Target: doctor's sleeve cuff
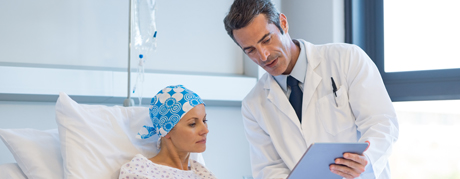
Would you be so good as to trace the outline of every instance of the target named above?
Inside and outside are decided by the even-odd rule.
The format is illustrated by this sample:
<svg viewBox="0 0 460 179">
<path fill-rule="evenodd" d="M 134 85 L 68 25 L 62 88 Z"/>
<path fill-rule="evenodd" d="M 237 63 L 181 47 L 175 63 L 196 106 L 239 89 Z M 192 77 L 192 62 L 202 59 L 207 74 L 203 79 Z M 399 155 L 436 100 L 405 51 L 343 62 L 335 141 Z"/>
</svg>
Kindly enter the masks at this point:
<svg viewBox="0 0 460 179">
<path fill-rule="evenodd" d="M 370 160 L 366 154 L 363 155 L 367 158 L 368 163 L 365 168 L 365 171 L 362 173 L 361 173 L 360 177 L 357 178 L 364 179 L 375 179 L 376 177 L 373 169 L 372 164 Z"/>
<path fill-rule="evenodd" d="M 365 156 L 367 161 L 368 161 L 368 163 L 365 168 L 365 172 L 364 170 L 363 174 L 366 173 L 374 173 L 373 169 L 372 164 L 370 161 L 369 157 L 365 154 L 363 155 Z"/>
</svg>

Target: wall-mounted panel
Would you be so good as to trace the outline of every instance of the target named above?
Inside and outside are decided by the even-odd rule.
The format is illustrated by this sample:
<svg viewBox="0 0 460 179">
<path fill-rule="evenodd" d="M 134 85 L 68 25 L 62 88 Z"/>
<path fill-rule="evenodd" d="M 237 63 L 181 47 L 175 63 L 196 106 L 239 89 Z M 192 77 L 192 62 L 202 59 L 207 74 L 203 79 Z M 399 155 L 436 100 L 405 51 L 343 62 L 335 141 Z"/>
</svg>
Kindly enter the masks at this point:
<svg viewBox="0 0 460 179">
<path fill-rule="evenodd" d="M 2 27 L 0 31 L 0 65 L 7 66 L 59 67 L 85 69 L 126 70 L 128 61 L 128 37 L 129 1 L 116 1 L 102 0 L 98 1 L 84 0 L 77 1 L 65 0 L 60 1 L 50 0 L 35 1 L 31 0 L 21 0 L 19 1 L 0 1 L 0 23 Z M 156 21 L 158 30 L 158 50 L 153 54 L 146 54 L 146 70 L 152 72 L 171 72 L 234 75 L 243 75 L 243 70 L 242 52 L 227 35 L 222 21 L 230 6 L 231 0 L 218 1 L 212 0 L 195 1 L 173 0 L 158 0 L 157 5 Z M 132 67 L 136 67 L 138 52 L 133 48 L 131 53 L 132 59 Z"/>
<path fill-rule="evenodd" d="M 56 101 L 59 92 L 64 92 L 71 96 L 79 102 L 84 103 L 118 103 L 122 105 L 127 96 L 127 72 L 121 72 L 104 71 L 92 70 L 63 69 L 45 68 L 21 67 L 4 67 L 0 66 L 0 97 L 0 101 Z M 253 77 L 237 76 L 216 76 L 194 75 L 168 74 L 156 73 L 145 73 L 145 78 L 143 85 L 143 104 L 149 104 L 149 100 L 160 90 L 169 85 L 176 85 L 181 84 L 199 94 L 204 101 L 218 102 L 218 105 L 240 105 L 241 101 L 252 88 L 255 84 L 257 80 Z M 136 72 L 131 77 L 133 87 L 137 76 Z M 138 92 L 130 96 L 137 100 Z"/>
<path fill-rule="evenodd" d="M 281 12 L 285 14 L 287 17 L 289 25 L 289 33 L 292 38 L 300 38 L 315 44 L 336 43 L 344 43 L 344 4 L 343 0 L 288 0 L 286 1 L 282 1 L 282 7 Z"/>
</svg>

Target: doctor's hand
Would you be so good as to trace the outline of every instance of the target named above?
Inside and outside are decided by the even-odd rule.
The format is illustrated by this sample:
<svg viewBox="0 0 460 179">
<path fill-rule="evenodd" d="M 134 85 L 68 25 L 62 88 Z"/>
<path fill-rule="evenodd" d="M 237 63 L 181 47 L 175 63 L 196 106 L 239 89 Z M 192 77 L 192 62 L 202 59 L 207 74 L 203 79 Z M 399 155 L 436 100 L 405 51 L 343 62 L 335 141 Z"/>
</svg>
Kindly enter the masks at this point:
<svg viewBox="0 0 460 179">
<path fill-rule="evenodd" d="M 365 170 L 365 168 L 368 162 L 365 156 L 363 155 L 356 154 L 352 153 L 344 153 L 343 158 L 339 158 L 335 159 L 335 164 L 331 164 L 330 167 L 331 172 L 332 172 L 343 177 L 347 179 L 352 179 L 360 176 Z"/>
</svg>

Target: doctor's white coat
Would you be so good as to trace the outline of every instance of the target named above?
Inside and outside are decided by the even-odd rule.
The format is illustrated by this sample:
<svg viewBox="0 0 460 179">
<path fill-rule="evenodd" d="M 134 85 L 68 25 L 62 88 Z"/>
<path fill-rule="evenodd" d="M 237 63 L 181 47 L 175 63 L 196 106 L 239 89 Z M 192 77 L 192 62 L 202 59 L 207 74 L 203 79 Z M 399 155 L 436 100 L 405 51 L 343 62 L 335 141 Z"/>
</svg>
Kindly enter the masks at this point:
<svg viewBox="0 0 460 179">
<path fill-rule="evenodd" d="M 242 102 L 242 114 L 247 138 L 250 144 L 251 164 L 254 178 L 286 178 L 311 143 L 318 142 L 370 142 L 370 148 L 364 153 L 370 163 L 360 178 L 390 178 L 388 160 L 393 144 L 397 140 L 399 131 L 395 112 L 378 70 L 369 57 L 357 45 L 343 44 L 316 45 L 303 41 L 308 62 L 303 92 L 302 119 L 301 124 L 284 92 L 272 76 L 266 72 Z M 336 98 L 333 93 L 331 77 L 333 77 L 338 89 Z"/>
</svg>

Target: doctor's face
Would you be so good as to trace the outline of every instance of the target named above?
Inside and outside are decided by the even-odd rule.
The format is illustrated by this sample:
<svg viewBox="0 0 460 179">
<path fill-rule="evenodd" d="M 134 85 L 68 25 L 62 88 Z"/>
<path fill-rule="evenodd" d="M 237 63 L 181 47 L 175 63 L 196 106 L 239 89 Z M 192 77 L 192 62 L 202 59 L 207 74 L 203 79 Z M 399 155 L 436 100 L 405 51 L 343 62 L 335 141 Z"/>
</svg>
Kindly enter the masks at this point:
<svg viewBox="0 0 460 179">
<path fill-rule="evenodd" d="M 250 58 L 250 59 L 256 63 L 270 74 L 276 76 L 283 74 L 289 74 L 292 70 L 295 64 L 291 58 L 290 44 L 292 41 L 287 32 L 288 32 L 287 20 L 284 14 L 280 14 L 280 24 L 285 34 L 281 34 L 281 31 L 273 23 L 269 23 L 265 15 L 263 14 L 259 14 L 245 27 L 233 31 L 233 35 L 236 41 L 243 50 Z"/>
<path fill-rule="evenodd" d="M 171 141 L 177 150 L 181 152 L 189 152 L 200 153 L 206 151 L 206 143 L 207 133 L 209 132 L 206 121 L 206 113 L 204 105 L 201 104 L 196 106 L 187 112 L 174 127 L 167 135 L 169 135 Z"/>
</svg>

